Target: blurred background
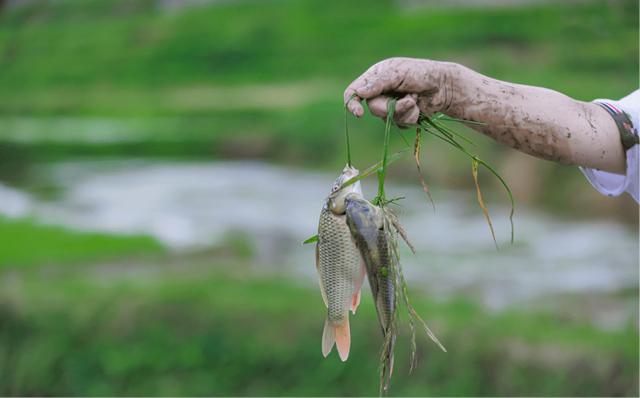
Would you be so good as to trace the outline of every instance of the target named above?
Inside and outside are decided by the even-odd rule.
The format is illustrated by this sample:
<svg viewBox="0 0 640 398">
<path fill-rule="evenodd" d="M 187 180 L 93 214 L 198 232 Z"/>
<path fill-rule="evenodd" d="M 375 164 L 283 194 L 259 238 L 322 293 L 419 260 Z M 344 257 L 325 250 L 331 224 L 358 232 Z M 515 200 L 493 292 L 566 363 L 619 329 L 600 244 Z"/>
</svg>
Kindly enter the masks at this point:
<svg viewBox="0 0 640 398">
<path fill-rule="evenodd" d="M 623 97 L 638 87 L 638 1 L 470 1 L 406 0 L 365 2 L 262 0 L 0 0 L 0 395 L 377 395 L 377 364 L 381 338 L 368 288 L 351 326 L 353 342 L 349 362 L 341 363 L 335 353 L 324 360 L 319 349 L 325 311 L 317 286 L 312 246 L 300 243 L 315 232 L 321 203 L 345 162 L 343 87 L 373 63 L 390 56 L 410 56 L 455 61 L 500 79 L 552 88 L 582 100 Z M 481 157 L 494 164 L 513 189 L 517 203 L 514 245 L 509 245 L 508 200 L 494 179 L 481 171 L 480 178 L 501 248 L 497 252 L 477 203 L 468 160 L 433 139 L 424 140 L 422 162 L 435 199 L 435 213 L 423 196 L 410 155 L 391 166 L 389 195 L 406 197 L 397 208 L 419 254 L 402 253 L 415 306 L 450 351 L 444 354 L 419 334 L 418 368 L 409 376 L 407 333 L 399 341 L 391 395 L 441 395 L 638 396 L 638 207 L 629 197 L 605 198 L 593 190 L 577 168 L 536 160 L 467 131 Z M 364 169 L 379 158 L 384 124 L 369 116 L 349 120 L 355 164 Z M 413 132 L 395 132 L 393 149 L 402 148 Z M 376 181 L 365 180 L 364 190 L 371 195 Z"/>
</svg>

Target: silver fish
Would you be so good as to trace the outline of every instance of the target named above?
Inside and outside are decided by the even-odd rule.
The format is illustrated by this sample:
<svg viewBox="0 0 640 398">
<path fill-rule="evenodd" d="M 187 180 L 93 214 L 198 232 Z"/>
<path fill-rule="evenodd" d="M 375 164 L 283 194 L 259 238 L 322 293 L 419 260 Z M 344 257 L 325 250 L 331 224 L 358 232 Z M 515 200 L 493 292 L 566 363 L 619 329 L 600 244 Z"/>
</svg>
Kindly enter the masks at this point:
<svg viewBox="0 0 640 398">
<path fill-rule="evenodd" d="M 322 353 L 326 358 L 335 343 L 341 360 L 346 362 L 350 348 L 349 308 L 354 314 L 360 301 L 360 293 L 365 271 L 360 254 L 352 238 L 346 222 L 346 211 L 345 197 L 350 194 L 362 194 L 359 182 L 355 183 L 343 188 L 343 184 L 350 179 L 358 175 L 358 170 L 346 165 L 341 175 L 336 179 L 321 211 L 318 232 L 318 242 L 316 246 L 316 266 L 318 271 L 321 293 L 327 309 L 327 317 L 325 321 L 322 339 Z"/>
</svg>

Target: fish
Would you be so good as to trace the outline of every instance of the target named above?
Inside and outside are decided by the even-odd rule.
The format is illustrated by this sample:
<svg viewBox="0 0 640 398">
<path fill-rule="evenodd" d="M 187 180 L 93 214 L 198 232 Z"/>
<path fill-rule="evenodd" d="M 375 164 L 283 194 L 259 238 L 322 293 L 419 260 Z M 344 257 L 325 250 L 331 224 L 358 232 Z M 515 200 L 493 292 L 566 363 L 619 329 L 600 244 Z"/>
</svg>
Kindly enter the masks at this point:
<svg viewBox="0 0 640 398">
<path fill-rule="evenodd" d="M 330 192 L 321 210 L 318 229 L 318 240 L 316 246 L 316 267 L 318 272 L 320 288 L 323 300 L 327 308 L 327 312 L 322 337 L 322 355 L 327 357 L 335 344 L 341 361 L 347 361 L 351 342 L 349 320 L 349 309 L 354 315 L 361 299 L 361 287 L 365 273 L 364 263 L 352 237 L 346 219 L 346 208 L 345 197 L 350 194 L 362 194 L 359 181 L 344 187 L 344 183 L 360 174 L 357 169 L 347 165 L 333 184 Z"/>
<path fill-rule="evenodd" d="M 396 298 L 396 268 L 393 262 L 393 255 L 388 236 L 385 230 L 385 216 L 381 208 L 374 205 L 357 193 L 349 193 L 345 199 L 347 224 L 363 259 L 379 322 L 385 342 L 383 349 L 383 374 L 388 381 L 393 371 L 393 352 L 397 335 L 395 324 Z"/>
</svg>

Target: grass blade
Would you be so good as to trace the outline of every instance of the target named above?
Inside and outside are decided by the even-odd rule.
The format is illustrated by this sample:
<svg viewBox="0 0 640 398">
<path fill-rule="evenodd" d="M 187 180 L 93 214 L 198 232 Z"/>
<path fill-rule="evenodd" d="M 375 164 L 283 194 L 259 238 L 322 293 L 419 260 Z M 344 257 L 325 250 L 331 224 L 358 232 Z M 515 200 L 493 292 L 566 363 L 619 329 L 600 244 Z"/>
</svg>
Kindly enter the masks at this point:
<svg viewBox="0 0 640 398">
<path fill-rule="evenodd" d="M 486 126 L 486 123 L 463 119 L 454 118 L 441 113 L 438 113 L 431 117 L 432 120 L 441 120 L 455 122 L 465 124 L 473 125 Z"/>
<path fill-rule="evenodd" d="M 438 129 L 447 133 L 451 136 L 455 136 L 461 139 L 466 142 L 472 146 L 476 146 L 474 142 L 460 133 L 451 128 L 445 124 L 438 121 L 433 121 L 433 124 L 437 126 Z"/>
<path fill-rule="evenodd" d="M 488 210 L 484 202 L 479 183 L 478 178 L 478 161 L 474 159 L 472 161 L 472 174 L 474 182 L 476 189 L 477 199 L 478 203 L 482 210 L 491 232 L 494 242 L 496 249 L 500 250 L 499 249 L 496 238 L 494 229 L 490 218 Z"/>
<path fill-rule="evenodd" d="M 414 145 L 414 158 L 416 165 L 419 177 L 420 182 L 422 186 L 423 190 L 428 197 L 430 202 L 435 212 L 435 205 L 427 184 L 424 178 L 421 168 L 420 158 L 421 142 L 421 130 L 419 126 L 416 130 L 416 135 Z"/>
<path fill-rule="evenodd" d="M 348 111 L 347 107 L 349 103 L 356 95 L 357 94 L 353 93 L 345 104 L 344 106 L 344 110 L 345 132 L 346 145 L 347 157 L 347 165 L 350 166 L 352 165 L 351 158 L 350 142 L 350 138 L 348 128 Z"/>
<path fill-rule="evenodd" d="M 414 255 L 416 254 L 416 252 L 415 248 L 409 239 L 405 229 L 404 228 L 400 223 L 397 217 L 394 213 L 388 212 L 392 215 L 390 216 L 391 222 L 391 224 L 404 241 Z"/>
<path fill-rule="evenodd" d="M 370 175 L 379 170 L 382 164 L 382 160 L 378 162 L 359 173 L 359 175 L 352 178 L 344 183 L 341 187 L 342 188 L 346 187 L 369 176 Z M 393 163 L 402 157 L 409 149 L 404 149 L 399 151 L 398 151 L 389 156 L 387 163 L 388 165 Z"/>
<path fill-rule="evenodd" d="M 511 206 L 510 216 L 509 216 L 511 231 L 510 241 L 513 245 L 515 235 L 514 228 L 513 218 L 515 211 L 515 202 L 513 194 L 505 180 L 502 177 L 492 166 L 478 157 L 478 156 L 471 153 L 455 139 L 447 127 L 442 126 L 442 124 L 425 117 L 422 121 L 424 130 L 455 147 L 461 151 L 471 159 L 484 167 L 492 173 L 499 181 L 507 193 Z"/>
<path fill-rule="evenodd" d="M 388 161 L 388 152 L 390 136 L 391 126 L 393 122 L 393 118 L 395 111 L 396 99 L 390 99 L 387 104 L 387 114 L 385 128 L 385 132 L 382 157 L 380 169 L 378 171 L 378 191 L 377 195 L 374 199 L 373 203 L 378 205 L 386 201 L 386 196 L 384 186 L 387 171 Z"/>
<path fill-rule="evenodd" d="M 494 175 L 500 182 L 506 191 L 510 201 L 511 207 L 509 219 L 510 220 L 511 232 L 510 241 L 512 245 L 514 242 L 514 227 L 513 218 L 515 211 L 515 201 L 512 192 L 506 182 L 493 168 L 493 167 L 488 164 L 481 159 L 475 157 L 477 162 L 482 165 Z"/>
</svg>

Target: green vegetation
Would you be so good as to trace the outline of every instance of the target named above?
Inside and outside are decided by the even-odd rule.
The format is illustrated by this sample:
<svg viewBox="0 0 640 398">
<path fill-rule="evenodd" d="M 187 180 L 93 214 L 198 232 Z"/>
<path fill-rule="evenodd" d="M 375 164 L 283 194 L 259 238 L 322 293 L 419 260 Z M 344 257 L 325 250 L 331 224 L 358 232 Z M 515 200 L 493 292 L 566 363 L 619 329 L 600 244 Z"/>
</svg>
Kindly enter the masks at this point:
<svg viewBox="0 0 640 398">
<path fill-rule="evenodd" d="M 324 308 L 318 292 L 272 279 L 249 277 L 247 269 L 234 262 L 212 266 L 205 261 L 171 270 L 161 264 L 138 264 L 139 273 L 125 274 L 111 280 L 92 280 L 90 271 L 67 273 L 55 279 L 33 277 L 23 283 L 20 293 L 7 294 L 0 309 L 0 395 L 278 395 L 376 395 L 378 387 L 377 358 L 382 339 L 368 291 L 363 296 L 363 302 L 351 324 L 353 340 L 349 361 L 342 364 L 334 353 L 324 360 L 319 350 Z M 417 311 L 426 317 L 450 352 L 443 353 L 422 335 L 418 338 L 418 368 L 408 376 L 409 353 L 408 334 L 400 335 L 391 395 L 564 395 L 638 395 L 637 335 L 632 326 L 627 330 L 609 333 L 539 315 L 516 312 L 493 316 L 464 301 L 440 303 L 414 299 Z"/>
<path fill-rule="evenodd" d="M 0 276 L 10 282 L 0 292 L 0 395 L 299 395 L 376 395 L 378 387 L 378 356 L 382 338 L 369 292 L 365 290 L 362 303 L 351 323 L 353 342 L 349 362 L 341 363 L 335 353 L 325 360 L 320 353 L 320 337 L 325 308 L 318 292 L 275 277 L 252 276 L 252 268 L 245 265 L 251 249 L 246 237 L 232 232 L 220 248 L 181 257 L 166 256 L 153 240 L 143 237 L 114 237 L 103 234 L 74 232 L 29 221 L 1 219 L 0 226 Z M 443 353 L 422 334 L 418 336 L 418 368 L 409 376 L 409 334 L 405 317 L 401 319 L 402 331 L 396 352 L 396 365 L 390 393 L 394 395 L 629 395 L 638 395 L 637 332 L 633 324 L 620 331 L 605 332 L 588 325 L 518 310 L 491 315 L 468 301 L 459 299 L 443 302 L 428 301 L 414 291 L 412 301 L 418 313 L 424 316 L 449 350 Z M 105 268 L 102 259 L 118 259 Z"/>
<path fill-rule="evenodd" d="M 106 0 L 72 0 L 63 2 L 45 2 L 6 11 L 0 18 L 0 142 L 10 143 L 31 159 L 66 158 L 70 156 L 152 156 L 264 158 L 307 167 L 339 167 L 344 161 L 342 149 L 341 95 L 345 85 L 371 64 L 383 58 L 400 55 L 457 61 L 499 79 L 550 87 L 584 100 L 622 97 L 637 86 L 638 34 L 638 3 L 631 0 L 482 8 L 405 8 L 392 1 L 365 2 L 307 1 L 226 2 L 168 12 L 158 7 L 156 1 Z M 532 172 L 548 190 L 538 190 L 524 201 L 539 202 L 567 214 L 581 206 L 566 206 L 568 197 L 582 197 L 590 188 L 577 171 L 538 162 Z M 424 141 L 424 168 L 431 183 L 470 188 L 467 164 L 449 150 L 437 150 L 433 140 Z M 380 121 L 367 117 L 352 124 L 353 158 L 356 166 L 375 162 L 384 130 Z M 478 155 L 504 172 L 509 151 L 478 135 Z M 531 191 L 515 186 L 516 197 Z M 403 142 L 395 135 L 391 144 L 400 147 Z M 593 206 L 595 214 L 605 207 Z M 6 155 L 0 144 L 0 158 Z"/>
<path fill-rule="evenodd" d="M 500 79 L 553 88 L 583 100 L 622 97 L 638 86 L 638 3 L 633 0 L 580 2 L 496 8 L 412 8 L 397 1 L 348 2 L 333 0 L 224 1 L 173 11 L 162 10 L 157 0 L 67 0 L 39 2 L 0 10 L 0 183 L 24 187 L 36 196 L 59 194 L 35 175 L 47 162 L 77 158 L 166 157 L 190 159 L 257 158 L 310 168 L 342 169 L 345 160 L 341 95 L 345 85 L 375 61 L 392 56 L 411 56 L 456 61 Z M 228 231 L 218 246 L 194 253 L 171 253 L 150 237 L 86 233 L 43 224 L 34 219 L 0 219 L 0 395 L 375 395 L 378 390 L 378 359 L 382 338 L 368 290 L 351 326 L 353 341 L 349 362 L 341 363 L 335 353 L 325 360 L 319 351 L 324 309 L 318 291 L 249 265 L 258 253 L 244 230 Z M 492 314 L 465 300 L 434 302 L 412 292 L 412 303 L 450 351 L 444 354 L 423 336 L 418 336 L 418 369 L 409 376 L 409 337 L 404 318 L 397 351 L 391 395 L 563 395 L 638 395 L 638 325 L 606 332 L 572 319 L 520 311 Z M 591 189 L 576 169 L 539 162 L 510 178 L 509 151 L 476 134 L 474 151 L 504 175 L 518 202 L 538 202 L 560 211 L 596 214 L 615 208 L 589 201 Z M 467 158 L 427 135 L 423 137 L 421 166 L 430 184 L 473 188 Z M 373 117 L 349 119 L 351 152 L 355 167 L 363 168 L 378 161 L 385 126 Z M 389 169 L 390 179 L 415 178 L 415 165 L 408 155 Z M 400 135 L 412 142 L 415 130 L 398 130 L 390 138 L 391 153 L 406 146 Z M 494 204 L 490 179 L 479 175 L 488 207 Z M 637 205 L 633 203 L 633 218 L 623 206 L 620 217 L 637 225 Z M 534 186 L 528 198 L 516 189 L 522 184 Z M 637 287 L 621 293 L 637 299 Z"/>
<path fill-rule="evenodd" d="M 164 252 L 164 250 L 156 241 L 148 237 L 140 236 L 117 236 L 101 233 L 84 233 L 73 231 L 57 226 L 45 226 L 28 219 L 9 219 L 0 216 L 0 268 L 19 268 L 46 265 L 54 265 L 114 259 L 125 256 Z"/>
<path fill-rule="evenodd" d="M 430 8 L 405 9 L 390 1 L 359 3 L 334 1 L 298 1 L 236 2 L 182 10 L 177 13 L 161 12 L 154 1 L 117 1 L 73 0 L 61 5 L 54 3 L 19 9 L 4 16 L 0 34 L 4 58 L 0 86 L 19 88 L 23 96 L 39 92 L 54 97 L 51 88 L 67 89 L 106 86 L 119 90 L 134 90 L 138 87 L 163 89 L 207 82 L 227 86 L 331 78 L 341 83 L 361 72 L 362 68 L 382 58 L 397 55 L 466 59 L 474 66 L 508 79 L 554 86 L 578 97 L 596 95 L 616 97 L 626 94 L 637 78 L 636 64 L 628 61 L 637 55 L 637 3 L 632 1 L 584 4 L 561 4 L 521 7 L 435 10 Z M 161 92 L 145 91 L 151 102 L 136 101 L 137 106 L 149 109 L 166 98 Z M 113 102 L 126 113 L 139 111 Z M 84 102 L 84 111 L 91 111 L 93 101 Z M 589 80 L 596 74 L 600 81 Z"/>
<path fill-rule="evenodd" d="M 238 2 L 168 13 L 159 12 L 153 1 L 75 1 L 62 5 L 51 3 L 18 9 L 3 16 L 0 31 L 0 53 L 2 57 L 0 80 L 2 112 L 6 115 L 49 116 L 53 115 L 168 116 L 206 116 L 219 122 L 210 134 L 219 134 L 241 119 L 258 119 L 286 110 L 303 113 L 307 117 L 321 111 L 324 131 L 340 120 L 338 111 L 308 106 L 326 102 L 339 107 L 343 86 L 373 62 L 389 56 L 402 55 L 459 61 L 498 78 L 552 87 L 579 98 L 619 97 L 627 94 L 637 81 L 637 64 L 628 61 L 637 58 L 637 2 L 601 3 L 482 9 L 404 10 L 388 1 L 368 2 L 366 7 L 356 3 L 310 1 Z M 305 130 L 313 125 L 308 122 L 298 134 L 319 133 L 322 129 Z M 263 128 L 273 135 L 282 129 L 267 123 Z M 264 116 L 245 112 L 253 110 L 270 110 Z"/>
</svg>

